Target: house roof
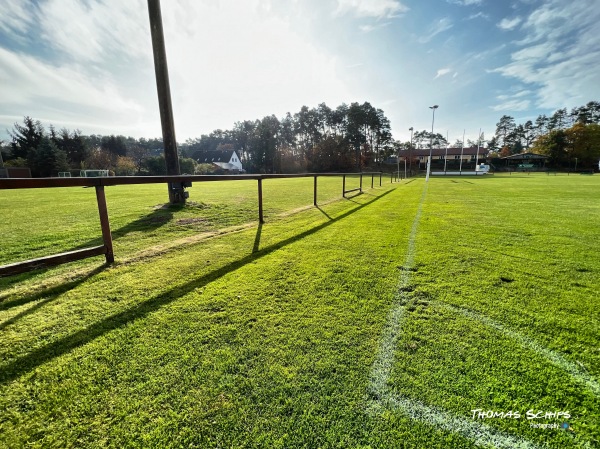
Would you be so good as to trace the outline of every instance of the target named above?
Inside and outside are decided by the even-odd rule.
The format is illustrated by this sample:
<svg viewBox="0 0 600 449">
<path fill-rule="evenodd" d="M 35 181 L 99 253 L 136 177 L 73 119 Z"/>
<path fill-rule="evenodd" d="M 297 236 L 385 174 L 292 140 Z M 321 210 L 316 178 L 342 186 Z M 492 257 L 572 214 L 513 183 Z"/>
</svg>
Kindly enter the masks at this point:
<svg viewBox="0 0 600 449">
<path fill-rule="evenodd" d="M 209 150 L 207 151 L 199 151 L 195 152 L 193 157 L 197 162 L 202 163 L 206 163 L 221 162 L 228 163 L 235 152 L 235 150 Z"/>
<path fill-rule="evenodd" d="M 455 147 L 446 149 L 447 148 L 432 148 L 432 156 L 443 156 L 447 154 L 448 156 L 461 155 L 461 147 L 453 148 Z M 429 148 L 425 149 L 412 149 L 412 157 L 429 156 L 430 152 Z M 473 147 L 465 147 L 462 151 L 462 155 L 476 155 L 479 149 L 475 146 Z M 488 149 L 480 147 L 479 150 L 479 155 L 484 156 L 488 153 Z M 409 156 L 411 150 L 404 150 L 399 153 L 401 157 Z"/>
<path fill-rule="evenodd" d="M 547 159 L 550 157 L 542 155 L 533 153 L 519 153 L 521 154 L 516 154 L 500 158 L 502 159 L 519 160 L 540 159 Z"/>
</svg>

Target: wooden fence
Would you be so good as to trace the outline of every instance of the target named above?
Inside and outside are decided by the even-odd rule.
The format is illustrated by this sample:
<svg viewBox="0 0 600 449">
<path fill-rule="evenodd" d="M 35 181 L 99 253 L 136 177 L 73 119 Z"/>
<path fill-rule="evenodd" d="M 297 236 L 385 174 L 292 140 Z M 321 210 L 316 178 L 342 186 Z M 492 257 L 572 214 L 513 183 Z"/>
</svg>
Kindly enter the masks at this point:
<svg viewBox="0 0 600 449">
<path fill-rule="evenodd" d="M 95 187 L 103 242 L 103 245 L 53 255 L 6 265 L 0 266 L 0 276 L 8 276 L 95 256 L 104 255 L 108 264 L 114 262 L 114 256 L 111 232 L 104 188 L 107 186 L 158 183 L 166 183 L 179 189 L 189 187 L 194 182 L 256 180 L 258 189 L 258 218 L 260 223 L 264 223 L 262 183 L 263 179 L 313 177 L 313 204 L 317 206 L 317 177 L 342 177 L 342 196 L 345 197 L 347 193 L 358 191 L 362 192 L 363 176 L 371 176 L 371 187 L 372 189 L 375 177 L 379 175 L 379 185 L 382 186 L 382 172 L 365 172 L 363 173 L 331 173 L 289 174 L 223 175 L 190 175 L 168 176 L 127 176 L 84 178 L 18 178 L 0 179 L 0 189 L 19 189 L 69 187 Z M 346 176 L 360 176 L 359 188 L 346 190 Z M 395 179 L 392 173 L 391 182 Z"/>
</svg>

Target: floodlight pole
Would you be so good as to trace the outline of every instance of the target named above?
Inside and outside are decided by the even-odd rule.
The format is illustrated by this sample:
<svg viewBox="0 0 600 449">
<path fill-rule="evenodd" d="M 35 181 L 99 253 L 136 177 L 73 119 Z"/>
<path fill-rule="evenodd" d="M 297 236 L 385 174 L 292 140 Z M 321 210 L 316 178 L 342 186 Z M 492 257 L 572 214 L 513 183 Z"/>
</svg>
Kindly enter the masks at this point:
<svg viewBox="0 0 600 449">
<path fill-rule="evenodd" d="M 444 162 L 444 175 L 446 175 L 447 167 L 447 158 L 448 148 L 449 144 L 448 139 L 449 134 L 447 130 L 446 146 Z"/>
<path fill-rule="evenodd" d="M 460 159 L 459 168 L 459 175 L 462 176 L 462 169 L 463 155 L 464 149 L 465 135 L 465 131 L 467 130 L 463 130 L 463 138 L 462 142 Z"/>
<path fill-rule="evenodd" d="M 398 146 L 397 155 L 397 177 L 399 180 L 400 176 L 400 166 L 399 162 L 400 154 L 400 146 Z"/>
<path fill-rule="evenodd" d="M 413 136 L 413 132 L 414 128 L 410 126 L 409 130 L 411 133 L 410 145 L 409 150 L 409 171 L 411 171 L 411 177 L 412 175 L 412 154 Z"/>
<path fill-rule="evenodd" d="M 430 173 L 431 169 L 432 156 L 433 142 L 433 132 L 434 128 L 435 110 L 440 106 L 436 105 L 435 105 L 428 108 L 432 109 L 433 114 L 432 119 L 432 129 L 430 139 L 430 152 L 427 165 L 426 180 L 427 183 L 429 180 Z"/>
<path fill-rule="evenodd" d="M 180 169 L 175 132 L 166 54 L 161 11 L 160 4 L 160 0 L 148 0 L 148 6 L 157 88 L 162 130 L 165 159 L 166 163 L 167 175 L 180 175 Z M 183 186 L 179 183 L 168 183 L 169 200 L 171 204 L 184 204 L 186 197 Z"/>
<path fill-rule="evenodd" d="M 481 143 L 481 127 L 479 130 L 478 141 L 478 143 L 476 157 L 476 170 L 477 172 L 478 160 Z"/>
</svg>

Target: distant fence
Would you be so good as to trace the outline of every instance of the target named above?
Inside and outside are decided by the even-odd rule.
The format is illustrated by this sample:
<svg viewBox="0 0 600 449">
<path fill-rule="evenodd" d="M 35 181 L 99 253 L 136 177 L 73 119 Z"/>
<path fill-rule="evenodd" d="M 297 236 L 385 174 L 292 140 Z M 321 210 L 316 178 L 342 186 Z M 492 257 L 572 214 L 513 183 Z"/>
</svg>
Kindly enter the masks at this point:
<svg viewBox="0 0 600 449">
<path fill-rule="evenodd" d="M 342 177 L 342 196 L 345 197 L 347 193 L 358 191 L 362 193 L 364 176 L 371 176 L 371 188 L 373 188 L 375 176 L 379 176 L 379 185 L 382 185 L 382 172 L 363 172 L 361 173 L 326 173 L 290 174 L 222 175 L 190 175 L 168 176 L 131 176 L 82 178 L 16 178 L 0 179 L 0 190 L 7 189 L 20 189 L 66 187 L 95 187 L 103 241 L 103 245 L 53 255 L 11 264 L 0 266 L 0 276 L 8 276 L 95 256 L 104 255 L 107 264 L 114 263 L 113 245 L 104 187 L 119 185 L 146 184 L 167 183 L 170 187 L 175 185 L 179 188 L 191 187 L 192 182 L 227 181 L 256 180 L 258 189 L 258 218 L 260 223 L 264 223 L 262 183 L 263 179 L 290 178 L 314 178 L 313 189 L 313 204 L 317 206 L 317 177 Z M 346 190 L 346 176 L 358 176 L 360 180 L 359 188 Z M 392 174 L 389 182 L 400 179 Z"/>
</svg>

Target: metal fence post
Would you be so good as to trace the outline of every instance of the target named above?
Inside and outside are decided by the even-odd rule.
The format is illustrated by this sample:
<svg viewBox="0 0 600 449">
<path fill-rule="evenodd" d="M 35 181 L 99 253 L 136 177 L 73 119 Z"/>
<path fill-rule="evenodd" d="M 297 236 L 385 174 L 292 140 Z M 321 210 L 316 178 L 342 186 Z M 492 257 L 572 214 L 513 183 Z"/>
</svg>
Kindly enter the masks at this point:
<svg viewBox="0 0 600 449">
<path fill-rule="evenodd" d="M 314 206 L 317 206 L 317 177 L 315 174 L 314 179 L 314 202 L 313 200 Z"/>
</svg>

